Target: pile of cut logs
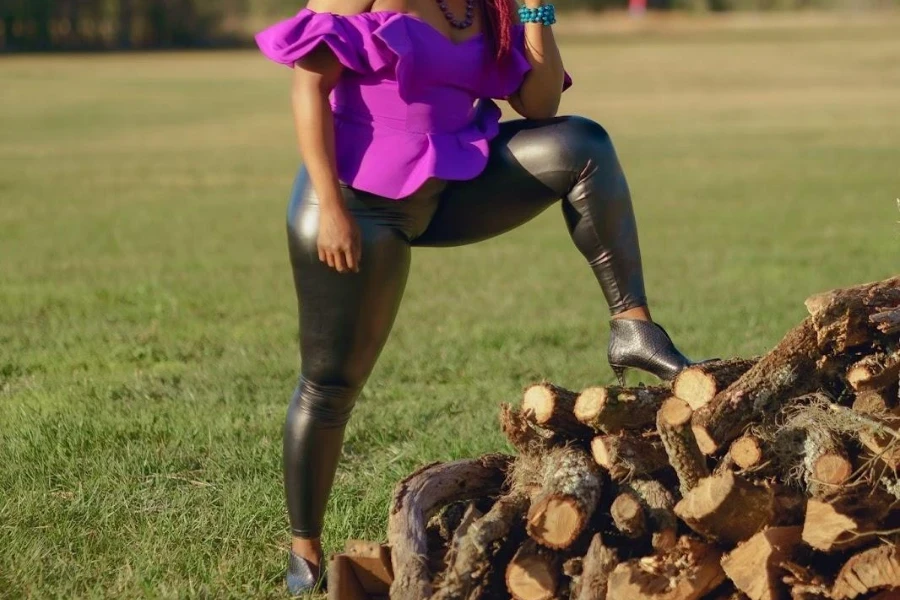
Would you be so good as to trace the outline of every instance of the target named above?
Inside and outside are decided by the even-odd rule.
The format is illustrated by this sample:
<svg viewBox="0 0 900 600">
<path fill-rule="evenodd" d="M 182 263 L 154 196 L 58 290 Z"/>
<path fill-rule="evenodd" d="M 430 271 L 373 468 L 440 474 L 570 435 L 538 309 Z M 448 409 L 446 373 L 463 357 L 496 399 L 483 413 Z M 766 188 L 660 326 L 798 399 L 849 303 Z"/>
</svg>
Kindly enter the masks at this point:
<svg viewBox="0 0 900 600">
<path fill-rule="evenodd" d="M 709 361 L 687 368 L 671 385 L 592 387 L 577 393 L 546 382 L 528 386 L 520 406 L 502 405 L 500 423 L 517 456 L 495 455 L 426 466 L 402 481 L 395 491 L 389 526 L 393 600 L 466 600 L 486 598 L 601 600 L 783 599 L 900 599 L 900 407 L 897 400 L 900 371 L 900 276 L 883 281 L 819 294 L 805 301 L 810 315 L 763 357 Z"/>
</svg>

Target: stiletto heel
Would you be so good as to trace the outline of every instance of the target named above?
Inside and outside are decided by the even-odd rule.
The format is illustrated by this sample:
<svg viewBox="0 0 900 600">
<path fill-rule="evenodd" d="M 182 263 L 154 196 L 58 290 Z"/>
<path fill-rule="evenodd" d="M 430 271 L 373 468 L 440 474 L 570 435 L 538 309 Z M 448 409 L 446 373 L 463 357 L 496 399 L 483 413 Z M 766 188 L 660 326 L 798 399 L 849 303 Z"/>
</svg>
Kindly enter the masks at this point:
<svg viewBox="0 0 900 600">
<path fill-rule="evenodd" d="M 624 373 L 626 368 L 637 368 L 648 372 L 664 380 L 672 380 L 684 368 L 694 363 L 678 350 L 665 330 L 656 323 L 633 319 L 613 319 L 610 323 L 610 335 L 608 351 L 608 361 L 621 385 L 624 385 Z"/>
</svg>

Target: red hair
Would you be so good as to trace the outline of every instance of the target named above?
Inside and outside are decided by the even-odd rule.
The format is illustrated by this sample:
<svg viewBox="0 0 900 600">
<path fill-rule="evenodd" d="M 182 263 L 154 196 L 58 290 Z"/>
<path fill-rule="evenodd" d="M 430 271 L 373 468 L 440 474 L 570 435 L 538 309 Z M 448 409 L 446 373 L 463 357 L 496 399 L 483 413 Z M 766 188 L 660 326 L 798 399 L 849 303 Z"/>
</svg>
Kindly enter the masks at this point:
<svg viewBox="0 0 900 600">
<path fill-rule="evenodd" d="M 512 28 L 514 20 L 514 0 L 483 0 L 484 30 L 487 37 L 498 60 L 503 60 L 509 54 L 512 40 Z"/>
</svg>

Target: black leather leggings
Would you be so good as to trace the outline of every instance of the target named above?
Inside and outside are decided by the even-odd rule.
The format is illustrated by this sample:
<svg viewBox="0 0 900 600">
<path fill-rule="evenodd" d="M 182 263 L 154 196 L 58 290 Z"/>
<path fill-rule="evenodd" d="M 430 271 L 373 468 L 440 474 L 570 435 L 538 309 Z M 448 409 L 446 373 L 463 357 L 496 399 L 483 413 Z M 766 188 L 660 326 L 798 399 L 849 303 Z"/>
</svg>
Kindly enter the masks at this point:
<svg viewBox="0 0 900 600">
<path fill-rule="evenodd" d="M 600 284 L 612 314 L 646 304 L 637 231 L 628 186 L 608 134 L 599 124 L 575 116 L 542 121 L 517 121 L 502 123 L 500 135 L 492 142 L 488 167 L 473 181 L 428 184 L 412 196 L 398 202 L 344 187 L 344 199 L 361 230 L 362 250 L 359 273 L 340 274 L 319 260 L 317 252 L 318 203 L 306 173 L 302 169 L 294 185 L 287 222 L 290 255 L 299 304 L 301 375 L 287 415 L 283 449 L 286 493 L 293 535 L 308 538 L 320 536 L 325 509 L 341 451 L 344 430 L 357 397 L 372 370 L 394 322 L 407 279 L 411 246 L 453 246 L 481 241 L 522 225 L 562 198 L 562 212 L 574 243 L 586 258 Z"/>
</svg>

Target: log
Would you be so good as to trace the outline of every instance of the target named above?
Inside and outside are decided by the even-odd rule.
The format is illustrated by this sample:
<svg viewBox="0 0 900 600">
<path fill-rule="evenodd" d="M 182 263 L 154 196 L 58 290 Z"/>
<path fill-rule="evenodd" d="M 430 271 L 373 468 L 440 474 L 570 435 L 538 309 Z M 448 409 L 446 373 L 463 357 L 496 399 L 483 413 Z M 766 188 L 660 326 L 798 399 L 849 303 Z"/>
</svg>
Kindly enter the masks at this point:
<svg viewBox="0 0 900 600">
<path fill-rule="evenodd" d="M 568 598 L 571 600 L 577 600 L 582 588 L 582 581 L 581 579 L 583 567 L 583 557 L 579 556 L 574 556 L 564 561 L 562 567 L 563 575 L 569 578 L 569 589 Z M 559 595 L 564 596 L 564 594 Z"/>
<path fill-rule="evenodd" d="M 847 371 L 846 378 L 850 386 L 856 391 L 865 391 L 881 389 L 896 384 L 900 375 L 900 349 L 888 354 L 876 354 L 867 356 L 853 364 Z"/>
<path fill-rule="evenodd" d="M 851 548 L 866 543 L 879 528 L 880 521 L 891 511 L 892 497 L 883 494 L 867 491 L 854 495 L 843 496 L 830 500 L 810 499 L 807 504 L 802 536 L 802 540 L 811 547 L 822 552 L 831 552 Z"/>
<path fill-rule="evenodd" d="M 876 325 L 871 321 L 871 317 L 889 308 L 894 309 L 900 307 L 900 276 L 847 288 L 837 289 L 814 295 L 807 299 L 805 304 L 817 334 L 817 342 L 820 347 L 834 353 L 842 353 L 851 348 L 868 342 Z"/>
<path fill-rule="evenodd" d="M 898 393 L 898 384 L 877 390 L 857 392 L 854 397 L 852 407 L 855 411 L 877 417 L 887 415 L 890 411 L 898 406 L 898 400 L 900 400 L 900 393 Z"/>
<path fill-rule="evenodd" d="M 672 494 L 660 481 L 646 479 L 644 480 L 635 480 L 624 486 L 623 490 L 632 494 L 639 499 L 652 531 L 652 547 L 659 552 L 664 552 L 673 548 L 676 544 L 678 523 L 674 511 L 675 500 Z"/>
<path fill-rule="evenodd" d="M 629 432 L 596 436 L 591 443 L 591 451 L 596 463 L 605 469 L 609 474 L 611 479 L 618 482 L 627 481 L 633 478 L 651 475 L 667 467 L 668 463 L 665 450 L 661 444 L 650 440 L 645 437 Z"/>
<path fill-rule="evenodd" d="M 526 540 L 519 549 L 508 566 L 506 572 L 507 589 L 515 600 L 549 600 L 554 599 L 559 586 L 560 572 L 560 558 L 558 554 L 537 544 L 532 540 Z"/>
<path fill-rule="evenodd" d="M 837 600 L 851 600 L 869 592 L 885 589 L 897 590 L 894 597 L 900 597 L 900 546 L 896 543 L 886 543 L 864 551 L 851 557 L 840 570 L 832 589 L 832 596 Z"/>
<path fill-rule="evenodd" d="M 778 600 L 786 594 L 786 589 L 782 580 L 781 565 L 785 560 L 791 559 L 800 541 L 802 527 L 772 527 L 759 532 L 746 541 L 741 543 L 729 554 L 722 559 L 722 566 L 725 572 L 739 590 L 746 594 L 752 600 Z"/>
<path fill-rule="evenodd" d="M 328 583 L 327 588 L 328 600 L 369 600 L 369 596 L 356 577 L 349 557 L 343 554 L 336 554 L 330 558 L 328 566 Z"/>
<path fill-rule="evenodd" d="M 447 551 L 445 557 L 446 564 L 453 565 L 459 552 L 462 543 L 468 533 L 470 528 L 475 521 L 483 516 L 482 512 L 471 502 L 465 510 L 458 525 L 452 535 L 447 545 Z"/>
<path fill-rule="evenodd" d="M 507 537 L 515 524 L 521 520 L 528 503 L 527 496 L 521 491 L 517 490 L 499 498 L 485 515 L 475 520 L 459 540 L 453 562 L 448 564 L 442 581 L 432 600 L 466 600 L 475 588 L 479 587 L 491 565 L 492 546 Z"/>
<path fill-rule="evenodd" d="M 641 537 L 647 533 L 647 519 L 642 504 L 635 494 L 629 492 L 625 492 L 618 495 L 613 502 L 610 509 L 610 514 L 617 529 L 627 537 L 632 538 L 637 538 Z"/>
<path fill-rule="evenodd" d="M 790 560 L 782 561 L 781 568 L 788 572 L 783 578 L 784 583 L 790 588 L 790 595 L 792 600 L 831 600 L 830 589 L 830 584 L 818 574 L 808 568 Z"/>
<path fill-rule="evenodd" d="M 804 492 L 791 486 L 776 483 L 771 485 L 775 496 L 774 506 L 775 518 L 772 523 L 773 526 L 784 527 L 801 525 L 804 521 L 808 497 Z"/>
<path fill-rule="evenodd" d="M 582 561 L 582 571 L 580 577 L 580 588 L 577 595 L 572 600 L 606 600 L 608 581 L 610 575 L 619 562 L 616 550 L 604 544 L 601 534 L 597 533 L 593 537 L 589 547 Z"/>
<path fill-rule="evenodd" d="M 696 600 L 711 592 L 724 581 L 725 575 L 719 563 L 720 554 L 714 547 L 689 538 L 682 538 L 674 549 L 662 556 L 657 555 L 627 561 L 616 566 L 609 578 L 607 598 L 617 600 Z"/>
<path fill-rule="evenodd" d="M 856 393 L 852 407 L 855 412 L 868 416 L 875 421 L 895 431 L 900 431 L 900 407 L 898 407 L 898 385 L 894 384 L 878 390 L 861 391 Z M 861 444 L 877 459 L 879 464 L 894 472 L 900 469 L 900 443 L 894 437 L 885 432 L 879 432 L 871 430 L 863 430 L 858 433 Z"/>
<path fill-rule="evenodd" d="M 757 436 L 750 434 L 745 434 L 733 442 L 729 450 L 729 454 L 736 465 L 742 469 L 751 469 L 760 466 L 763 462 L 763 453 L 762 442 Z"/>
<path fill-rule="evenodd" d="M 677 397 L 670 397 L 664 403 L 658 412 L 656 423 L 658 431 L 670 462 L 676 473 L 680 484 L 681 495 L 685 495 L 694 488 L 702 478 L 709 476 L 709 471 L 706 459 L 700 451 L 691 426 L 692 410 L 685 401 Z"/>
<path fill-rule="evenodd" d="M 710 361 L 691 366 L 681 371 L 676 377 L 673 383 L 673 391 L 674 395 L 686 401 L 693 411 L 707 405 L 716 395 L 724 390 L 745 373 L 756 363 L 758 359 L 733 358 L 729 359 Z"/>
<path fill-rule="evenodd" d="M 771 522 L 774 517 L 774 495 L 771 489 L 757 486 L 730 472 L 726 471 L 721 473 L 705 478 L 675 505 L 675 513 L 692 529 L 698 533 L 723 544 L 732 545 L 749 538 Z"/>
<path fill-rule="evenodd" d="M 742 434 L 747 425 L 758 416 L 770 411 L 782 401 L 815 391 L 820 385 L 822 374 L 817 369 L 816 362 L 819 357 L 816 332 L 809 317 L 788 333 L 774 349 L 764 356 L 740 378 L 705 406 L 693 413 L 693 428 L 699 447 L 704 454 L 711 455 Z"/>
<path fill-rule="evenodd" d="M 843 484 L 849 479 L 853 472 L 853 467 L 843 443 L 837 435 L 826 429 L 807 429 L 804 445 L 804 478 L 810 495 L 814 497 L 824 497 L 838 492 Z"/>
<path fill-rule="evenodd" d="M 391 549 L 394 578 L 390 592 L 391 600 L 416 600 L 432 596 L 431 576 L 422 557 L 427 556 L 426 524 L 431 515 L 440 507 L 453 502 L 498 494 L 505 479 L 506 472 L 512 460 L 511 456 L 492 454 L 476 459 L 426 465 L 399 483 L 394 492 L 389 516 L 388 539 Z"/>
<path fill-rule="evenodd" d="M 368 595 L 387 596 L 393 577 L 393 570 L 390 555 L 390 548 L 376 542 L 350 539 L 346 542 L 344 553 L 357 580 Z"/>
<path fill-rule="evenodd" d="M 541 490 L 532 500 L 527 517 L 527 532 L 537 542 L 551 548 L 561 549 L 570 546 L 583 530 L 596 509 L 601 489 L 601 479 L 599 467 L 584 451 L 573 447 L 565 447 L 543 459 Z"/>
<path fill-rule="evenodd" d="M 574 411 L 575 401 L 579 394 L 547 382 L 543 382 L 527 387 L 524 393 L 522 408 L 523 415 L 540 427 L 576 439 L 592 437 L 594 431 L 575 418 Z"/>
<path fill-rule="evenodd" d="M 575 404 L 574 412 L 577 419 L 595 431 L 606 433 L 615 433 L 625 430 L 640 430 L 650 426 L 655 422 L 656 413 L 663 402 L 671 393 L 669 386 L 644 386 L 634 387 L 607 386 L 586 388 L 578 397 Z"/>
<path fill-rule="evenodd" d="M 875 326 L 877 330 L 884 334 L 889 335 L 900 333 L 900 308 L 897 308 L 876 313 L 870 316 L 870 323 Z"/>
<path fill-rule="evenodd" d="M 532 425 L 521 412 L 515 409 L 507 403 L 502 403 L 500 409 L 500 421 L 501 429 L 511 444 L 520 454 L 535 453 L 541 453 L 547 449 L 564 443 L 564 439 L 554 432 L 543 430 Z"/>
</svg>

